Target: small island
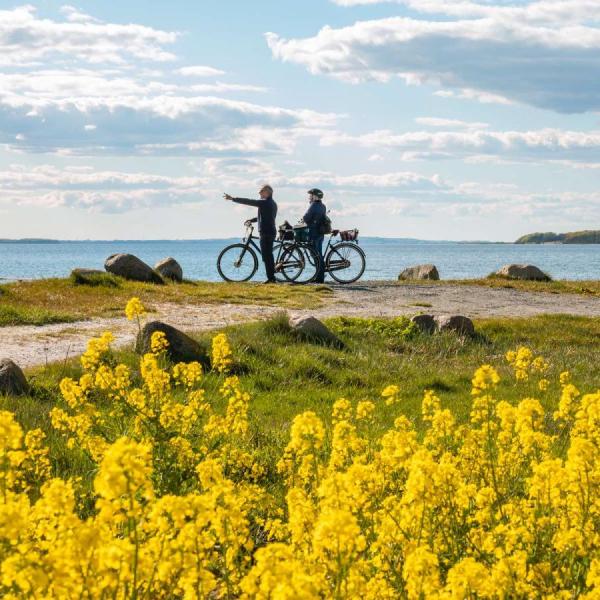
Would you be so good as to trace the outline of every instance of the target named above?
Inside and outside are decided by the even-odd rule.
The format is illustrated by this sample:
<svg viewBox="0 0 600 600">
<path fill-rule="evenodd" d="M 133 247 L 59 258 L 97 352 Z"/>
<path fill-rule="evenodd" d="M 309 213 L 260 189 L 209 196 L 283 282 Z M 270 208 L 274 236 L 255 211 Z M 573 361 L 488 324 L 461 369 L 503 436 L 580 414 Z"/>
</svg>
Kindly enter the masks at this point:
<svg viewBox="0 0 600 600">
<path fill-rule="evenodd" d="M 57 244 L 61 243 L 60 240 L 41 238 L 22 238 L 18 239 L 0 238 L 0 244 Z"/>
<path fill-rule="evenodd" d="M 571 232 L 559 234 L 552 232 L 541 232 L 528 234 L 517 239 L 515 243 L 520 244 L 540 244 L 549 243 L 572 244 L 600 244 L 600 230 L 583 230 L 585 231 Z"/>
</svg>

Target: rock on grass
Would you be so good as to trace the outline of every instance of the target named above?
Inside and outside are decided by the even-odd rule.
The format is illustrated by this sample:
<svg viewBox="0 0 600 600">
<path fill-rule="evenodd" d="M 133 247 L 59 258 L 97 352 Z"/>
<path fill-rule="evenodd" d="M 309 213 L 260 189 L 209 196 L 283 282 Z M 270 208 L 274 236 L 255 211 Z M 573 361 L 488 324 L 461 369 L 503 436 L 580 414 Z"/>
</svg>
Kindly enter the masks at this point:
<svg viewBox="0 0 600 600">
<path fill-rule="evenodd" d="M 11 396 L 16 396 L 28 394 L 30 388 L 22 369 L 11 360 L 6 358 L 0 360 L 0 394 Z"/>
<path fill-rule="evenodd" d="M 311 316 L 301 316 L 290 319 L 290 324 L 292 331 L 305 340 L 322 343 L 339 347 L 343 347 L 343 342 L 324 324 L 319 320 Z"/>
<path fill-rule="evenodd" d="M 502 267 L 494 274 L 492 276 L 510 279 L 538 281 L 543 281 L 548 282 L 552 280 L 551 277 L 536 266 L 532 265 L 516 264 L 510 264 Z"/>
<path fill-rule="evenodd" d="M 210 360 L 208 354 L 205 350 L 198 342 L 179 330 L 165 323 L 158 321 L 153 321 L 146 324 L 138 335 L 136 342 L 136 352 L 143 354 L 151 351 L 151 342 L 152 334 L 158 331 L 163 332 L 169 345 L 167 351 L 170 360 L 174 362 L 190 362 L 197 361 L 201 363 L 204 368 L 210 368 Z"/>
<path fill-rule="evenodd" d="M 113 287 L 119 287 L 119 281 L 114 275 L 98 270 L 81 268 L 77 268 L 72 270 L 70 277 L 73 284 L 78 285 Z"/>
<path fill-rule="evenodd" d="M 451 331 L 462 335 L 471 337 L 475 335 L 475 329 L 472 320 L 467 317 L 460 315 L 444 315 L 435 317 L 436 328 L 440 332 Z"/>
<path fill-rule="evenodd" d="M 108 257 L 105 262 L 105 268 L 107 272 L 114 274 L 128 280 L 152 283 L 163 284 L 164 282 L 161 276 L 148 265 L 134 255 L 128 254 L 115 254 Z"/>
<path fill-rule="evenodd" d="M 418 265 L 407 268 L 402 271 L 398 277 L 399 280 L 439 280 L 440 278 L 438 270 L 436 266 L 431 264 L 425 264 L 423 265 Z"/>
<path fill-rule="evenodd" d="M 158 272 L 164 279 L 168 279 L 180 283 L 183 281 L 183 269 L 176 259 L 172 257 L 168 257 L 157 262 L 154 267 L 154 270 Z"/>
</svg>

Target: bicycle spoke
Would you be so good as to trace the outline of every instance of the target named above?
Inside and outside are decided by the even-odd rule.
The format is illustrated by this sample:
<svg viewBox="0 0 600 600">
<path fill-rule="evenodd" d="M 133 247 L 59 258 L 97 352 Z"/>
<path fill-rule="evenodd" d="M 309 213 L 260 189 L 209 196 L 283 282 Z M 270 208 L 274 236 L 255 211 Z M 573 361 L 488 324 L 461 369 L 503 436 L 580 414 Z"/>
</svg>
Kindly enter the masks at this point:
<svg viewBox="0 0 600 600">
<path fill-rule="evenodd" d="M 351 283 L 358 280 L 364 272 L 365 266 L 364 254 L 360 248 L 354 244 L 350 243 L 342 242 L 331 247 L 326 260 L 326 269 L 330 274 L 333 279 L 341 283 Z"/>
</svg>

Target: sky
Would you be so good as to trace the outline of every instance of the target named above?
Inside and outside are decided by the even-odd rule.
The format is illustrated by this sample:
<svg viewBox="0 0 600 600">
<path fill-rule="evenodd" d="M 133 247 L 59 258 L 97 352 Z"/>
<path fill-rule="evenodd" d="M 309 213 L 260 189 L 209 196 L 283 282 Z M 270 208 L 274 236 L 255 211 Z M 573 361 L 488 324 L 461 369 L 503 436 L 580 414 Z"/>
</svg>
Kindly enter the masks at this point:
<svg viewBox="0 0 600 600">
<path fill-rule="evenodd" d="M 359 228 L 362 235 L 427 239 L 511 241 L 528 232 L 600 229 L 600 0 L 539 0 L 531 2 L 480 0 L 225 0 L 145 0 L 13 3 L 0 0 L 0 238 L 43 237 L 66 239 L 189 239 L 230 237 L 243 234 L 242 223 L 253 210 L 223 201 L 222 193 L 255 198 L 262 183 L 273 185 L 281 221 L 297 222 L 307 207 L 307 189 L 321 187 L 335 228 Z"/>
</svg>

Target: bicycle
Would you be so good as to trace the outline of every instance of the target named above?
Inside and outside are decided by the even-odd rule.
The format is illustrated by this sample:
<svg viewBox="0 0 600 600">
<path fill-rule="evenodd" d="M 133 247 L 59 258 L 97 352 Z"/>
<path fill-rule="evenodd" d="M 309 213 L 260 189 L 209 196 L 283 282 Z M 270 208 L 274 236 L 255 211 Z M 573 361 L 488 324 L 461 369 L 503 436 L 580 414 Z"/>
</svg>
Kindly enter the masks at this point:
<svg viewBox="0 0 600 600">
<path fill-rule="evenodd" d="M 285 230 L 280 229 L 280 234 L 274 245 L 275 263 L 275 275 L 278 281 L 286 281 L 292 283 L 308 283 L 316 277 L 319 258 L 313 249 L 292 239 L 288 239 L 284 233 Z M 217 268 L 220 275 L 227 282 L 245 282 L 250 280 L 256 273 L 259 267 L 258 257 L 261 253 L 260 247 L 254 240 L 258 239 L 254 234 L 254 226 L 250 223 L 246 223 L 246 232 L 241 242 L 230 245 L 223 249 L 217 258 Z"/>
</svg>

